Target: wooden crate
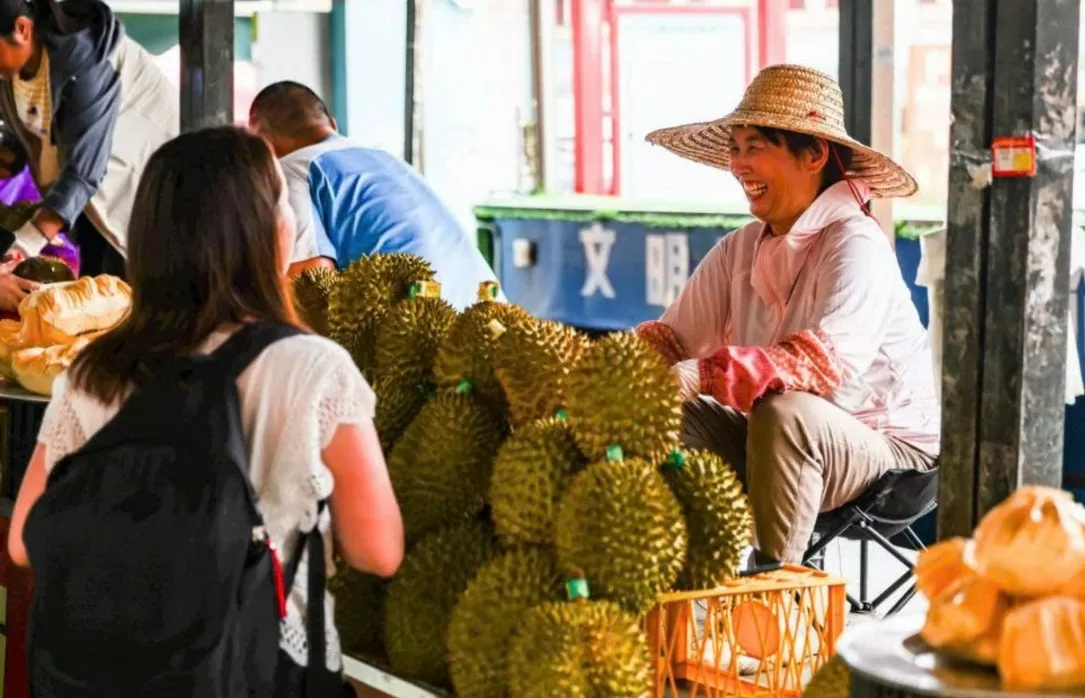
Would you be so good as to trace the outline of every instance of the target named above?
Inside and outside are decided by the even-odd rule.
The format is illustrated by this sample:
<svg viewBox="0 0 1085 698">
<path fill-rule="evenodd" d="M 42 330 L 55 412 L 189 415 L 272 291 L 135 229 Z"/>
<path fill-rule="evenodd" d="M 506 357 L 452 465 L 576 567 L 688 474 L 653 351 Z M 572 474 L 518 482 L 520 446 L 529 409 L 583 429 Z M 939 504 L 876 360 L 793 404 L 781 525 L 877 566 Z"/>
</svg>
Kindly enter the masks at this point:
<svg viewBox="0 0 1085 698">
<path fill-rule="evenodd" d="M 738 579 L 716 590 L 671 593 L 661 596 L 657 605 L 645 616 L 644 625 L 655 662 L 655 698 L 683 695 L 692 698 L 716 698 L 722 696 L 779 696 L 790 698 L 800 696 L 804 682 L 834 654 L 837 641 L 844 629 L 846 609 L 846 581 L 818 570 L 789 565 L 779 570 Z"/>
</svg>

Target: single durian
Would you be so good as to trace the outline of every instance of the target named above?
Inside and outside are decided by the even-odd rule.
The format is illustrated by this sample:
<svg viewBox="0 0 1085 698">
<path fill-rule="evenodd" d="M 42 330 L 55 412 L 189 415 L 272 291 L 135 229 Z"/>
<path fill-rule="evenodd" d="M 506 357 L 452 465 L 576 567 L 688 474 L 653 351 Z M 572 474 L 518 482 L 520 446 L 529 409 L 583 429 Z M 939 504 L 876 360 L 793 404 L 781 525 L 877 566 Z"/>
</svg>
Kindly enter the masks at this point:
<svg viewBox="0 0 1085 698">
<path fill-rule="evenodd" d="M 395 579 L 389 585 L 384 608 L 384 636 L 388 659 L 393 668 L 404 675 L 437 686 L 448 686 L 448 668 L 445 658 L 445 637 L 450 616 L 459 597 L 480 567 L 490 559 L 496 547 L 491 524 L 478 520 L 472 520 L 456 524 L 425 536 L 408 552 Z"/>
<path fill-rule="evenodd" d="M 549 418 L 534 422 L 514 432 L 501 447 L 494 462 L 489 499 L 498 536 L 507 544 L 554 544 L 554 523 L 560 499 L 572 477 L 586 466 L 586 461 L 577 448 L 567 421 L 557 418 Z"/>
<path fill-rule="evenodd" d="M 516 428 L 538 419 L 552 416 L 565 406 L 565 386 L 568 375 L 588 344 L 587 338 L 571 327 L 550 320 L 536 320 L 528 322 L 513 323 L 499 339 L 491 358 L 493 369 L 507 399 L 511 424 Z"/>
<path fill-rule="evenodd" d="M 659 457 L 669 452 L 677 439 L 682 415 L 681 401 L 676 382 L 662 358 L 651 346 L 632 332 L 619 332 L 601 337 L 590 344 L 568 376 L 566 392 L 568 412 L 579 447 L 592 460 L 602 460 L 611 445 L 618 445 L 626 456 Z"/>
<path fill-rule="evenodd" d="M 389 453 L 402 434 L 429 400 L 433 397 L 433 389 L 427 385 L 406 383 L 397 379 L 393 376 L 382 376 L 375 381 L 373 385 L 376 401 L 374 421 L 383 452 Z"/>
<path fill-rule="evenodd" d="M 556 540 L 559 568 L 568 578 L 586 578 L 594 598 L 614 600 L 630 611 L 638 614 L 648 610 L 660 594 L 673 588 L 685 563 L 687 543 L 687 526 L 681 507 L 656 467 L 643 460 L 634 458 L 622 461 L 604 461 L 593 463 L 573 478 L 561 500 L 556 523 Z"/>
<path fill-rule="evenodd" d="M 851 698 L 851 674 L 847 665 L 839 655 L 834 655 L 816 671 L 811 680 L 802 693 L 803 698 Z"/>
<path fill-rule="evenodd" d="M 738 573 L 743 550 L 749 545 L 752 534 L 752 517 L 747 496 L 735 472 L 714 453 L 693 449 L 682 451 L 676 449 L 668 459 L 664 472 L 665 477 L 685 513 L 689 538 L 686 562 L 677 584 L 681 589 L 694 590 L 715 588 Z"/>
<path fill-rule="evenodd" d="M 303 271 L 292 283 L 292 287 L 296 310 L 300 318 L 304 322 L 316 333 L 322 336 L 329 336 L 330 308 L 332 294 L 339 279 L 338 271 L 325 268 L 311 268 Z"/>
<path fill-rule="evenodd" d="M 353 262 L 339 273 L 340 278 L 332 292 L 329 307 L 329 336 L 348 350 L 361 370 L 370 380 L 374 380 L 376 330 L 380 323 L 395 304 L 409 297 L 413 286 L 433 283 L 434 273 L 429 263 L 421 257 L 402 253 L 391 253 L 363 257 Z"/>
<path fill-rule="evenodd" d="M 461 596 L 454 609 L 448 626 L 447 647 L 451 679 L 457 698 L 505 698 L 507 687 L 507 668 L 506 657 L 510 640 L 524 612 L 538 604 L 561 599 L 563 586 L 555 565 L 552 551 L 544 548 L 525 547 L 513 549 L 501 554 L 482 567 Z"/>
<path fill-rule="evenodd" d="M 400 437 L 387 458 L 388 470 L 402 514 L 407 540 L 413 541 L 427 532 L 457 521 L 469 518 L 483 509 L 489 485 L 493 460 L 504 438 L 504 423 L 472 395 L 444 392 L 426 404 Z"/>
<path fill-rule="evenodd" d="M 526 310 L 518 306 L 489 298 L 488 293 L 495 287 L 490 283 L 480 285 L 480 294 L 483 298 L 456 317 L 438 351 L 434 367 L 434 374 L 438 387 L 447 388 L 467 385 L 496 412 L 503 415 L 507 413 L 508 406 L 503 390 L 494 373 L 491 359 L 500 339 L 512 325 L 524 322 L 529 323 L 534 320 Z"/>
<path fill-rule="evenodd" d="M 47 256 L 38 256 L 25 259 L 17 264 L 12 271 L 12 275 L 25 279 L 43 284 L 61 283 L 75 280 L 75 275 L 71 267 L 62 260 Z"/>
<path fill-rule="evenodd" d="M 363 652 L 379 651 L 383 649 L 382 608 L 388 581 L 379 577 L 358 571 L 339 561 L 336 574 L 328 578 L 327 587 L 334 600 L 334 620 L 343 650 Z"/>
<path fill-rule="evenodd" d="M 419 295 L 397 303 L 378 326 L 375 343 L 375 363 L 377 376 L 415 385 L 433 385 L 433 367 L 437 351 L 456 315 L 452 306 L 440 297 L 424 296 Z"/>
<path fill-rule="evenodd" d="M 579 696 L 583 698 L 648 698 L 653 687 L 653 674 L 647 640 L 636 617 L 614 604 L 603 600 L 541 603 L 524 614 L 510 645 L 508 656 L 508 698 L 549 698 L 553 696 Z"/>
</svg>

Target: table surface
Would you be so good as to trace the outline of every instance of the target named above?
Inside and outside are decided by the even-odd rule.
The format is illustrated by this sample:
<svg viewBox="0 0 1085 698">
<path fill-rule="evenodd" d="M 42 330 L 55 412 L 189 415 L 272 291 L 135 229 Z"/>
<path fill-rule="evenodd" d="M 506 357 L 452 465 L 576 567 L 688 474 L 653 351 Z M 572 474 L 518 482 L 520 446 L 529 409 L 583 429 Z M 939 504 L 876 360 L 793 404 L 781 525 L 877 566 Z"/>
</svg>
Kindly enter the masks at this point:
<svg viewBox="0 0 1085 698">
<path fill-rule="evenodd" d="M 1041 694 L 1005 691 L 1000 688 L 998 674 L 994 671 L 952 661 L 935 653 L 918 635 L 925 616 L 921 613 L 896 616 L 885 620 L 863 624 L 848 630 L 842 637 L 838 645 L 838 652 L 853 672 L 872 682 L 917 694 L 961 698 L 990 698 L 1006 696 L 1042 696 L 1046 698 L 1079 698 L 1085 695 L 1085 688 L 1078 692 L 1045 692 Z"/>
<path fill-rule="evenodd" d="M 42 395 L 30 392 L 18 385 L 0 381 L 0 399 L 18 400 L 27 402 L 48 403 L 50 398 Z"/>
</svg>

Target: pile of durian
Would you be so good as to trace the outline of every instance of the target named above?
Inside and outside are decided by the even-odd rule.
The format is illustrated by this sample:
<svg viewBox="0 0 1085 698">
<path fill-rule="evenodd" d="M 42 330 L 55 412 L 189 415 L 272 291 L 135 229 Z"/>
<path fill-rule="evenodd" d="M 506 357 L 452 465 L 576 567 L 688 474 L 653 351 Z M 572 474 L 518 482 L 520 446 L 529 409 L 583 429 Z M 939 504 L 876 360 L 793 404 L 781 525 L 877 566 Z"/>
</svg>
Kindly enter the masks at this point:
<svg viewBox="0 0 1085 698">
<path fill-rule="evenodd" d="M 632 332 L 614 333 L 592 340 L 565 325 L 535 318 L 519 306 L 496 300 L 496 284 L 481 284 L 478 302 L 459 313 L 442 299 L 430 265 L 416 256 L 389 254 L 363 258 L 339 272 L 309 270 L 294 283 L 296 306 L 309 326 L 347 348 L 377 394 L 376 424 L 405 526 L 409 551 L 399 572 L 389 583 L 343 568 L 329 582 L 336 599 L 336 624 L 347 652 L 383 652 L 396 673 L 454 691 L 459 698 L 597 697 L 638 698 L 651 692 L 654 670 L 639 619 L 664 591 L 715 587 L 735 574 L 752 525 L 747 500 L 733 471 L 713 454 L 678 449 L 681 404 L 666 362 Z"/>
<path fill-rule="evenodd" d="M 1085 511 L 1066 491 L 1042 487 L 1024 487 L 992 510 L 980 521 L 971 539 L 951 538 L 922 551 L 916 564 L 917 586 L 931 603 L 920 635 L 928 644 L 946 656 L 997 669 L 1004 689 L 1033 691 L 1085 687 Z"/>
</svg>

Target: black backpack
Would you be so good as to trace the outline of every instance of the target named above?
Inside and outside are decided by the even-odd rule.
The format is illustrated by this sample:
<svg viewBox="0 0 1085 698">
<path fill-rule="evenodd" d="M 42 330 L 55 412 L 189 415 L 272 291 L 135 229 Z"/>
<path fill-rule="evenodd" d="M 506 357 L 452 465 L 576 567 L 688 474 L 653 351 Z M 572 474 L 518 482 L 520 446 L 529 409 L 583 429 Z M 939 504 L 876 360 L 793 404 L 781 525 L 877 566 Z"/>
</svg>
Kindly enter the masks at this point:
<svg viewBox="0 0 1085 698">
<path fill-rule="evenodd" d="M 236 377 L 270 344 L 300 331 L 276 324 L 251 324 L 240 330 L 211 355 L 183 358 L 153 370 L 115 416 L 80 449 L 56 463 L 44 491 L 29 513 L 23 533 L 35 580 L 28 635 L 29 682 L 32 696 L 172 697 L 203 698 L 298 696 L 317 698 L 342 695 L 343 678 L 325 668 L 323 539 L 316 527 L 302 537 L 284 570 L 268 540 L 249 477 L 246 443 L 242 428 Z M 299 667 L 279 650 L 280 618 L 304 549 L 309 549 L 308 668 Z"/>
</svg>

